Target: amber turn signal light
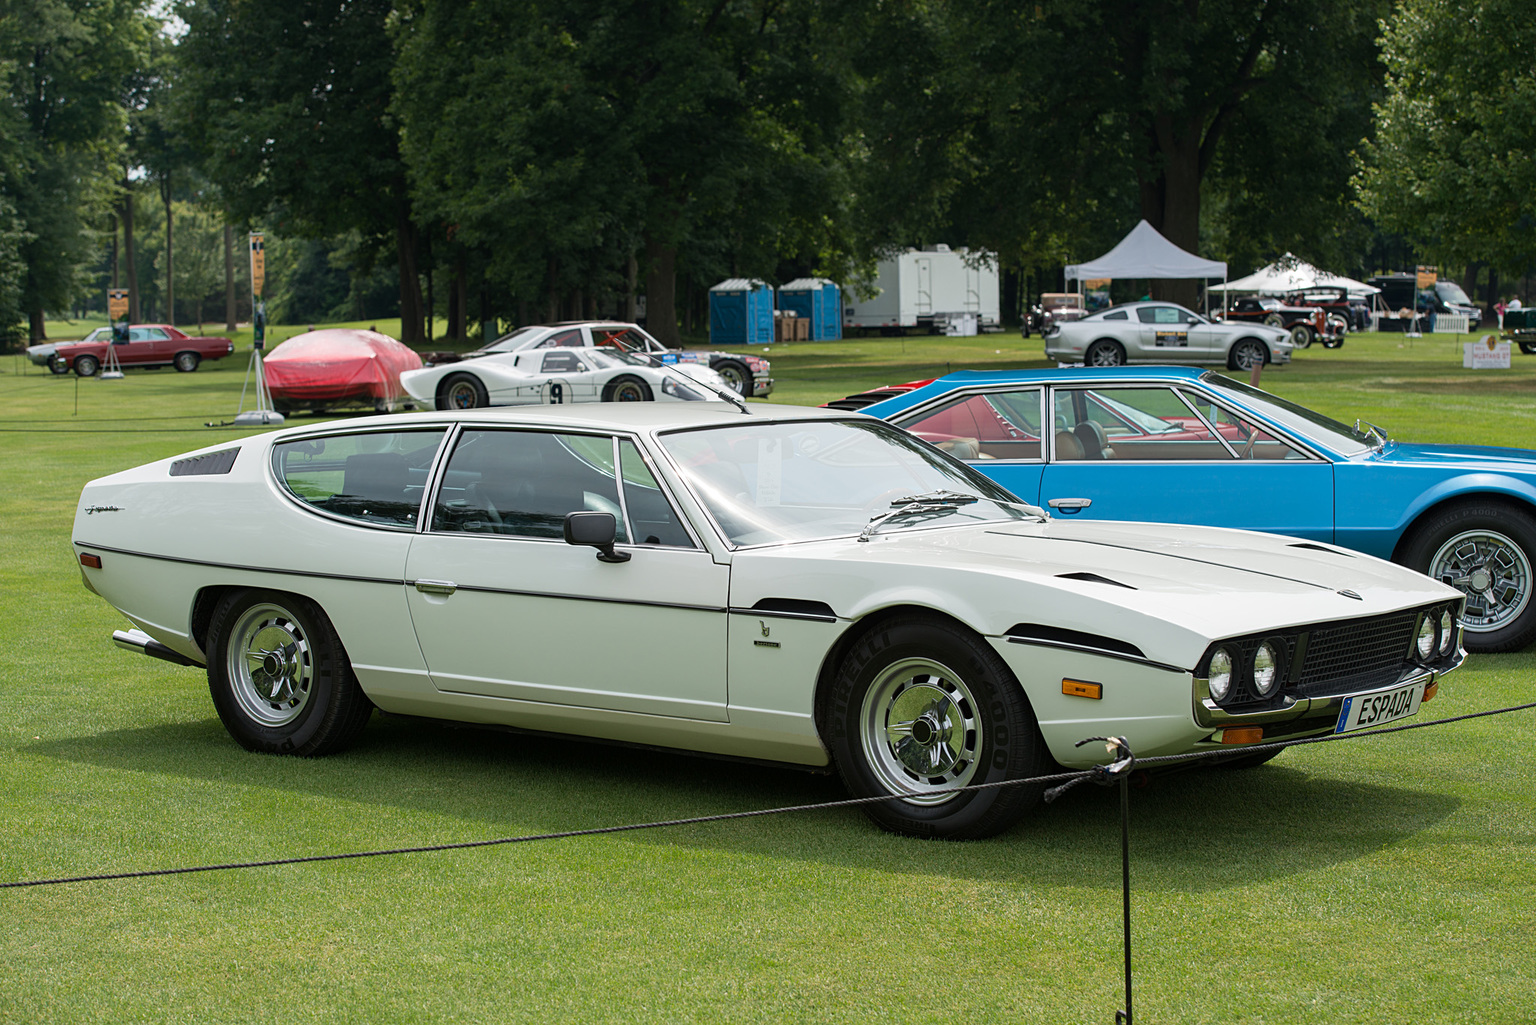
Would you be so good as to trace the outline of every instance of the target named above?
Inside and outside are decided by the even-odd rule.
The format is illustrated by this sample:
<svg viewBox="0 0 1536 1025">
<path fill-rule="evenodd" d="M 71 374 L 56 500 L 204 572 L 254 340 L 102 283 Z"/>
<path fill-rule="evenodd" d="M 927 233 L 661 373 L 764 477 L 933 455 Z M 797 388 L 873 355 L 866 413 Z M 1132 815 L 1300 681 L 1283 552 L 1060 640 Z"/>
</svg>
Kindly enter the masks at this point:
<svg viewBox="0 0 1536 1025">
<path fill-rule="evenodd" d="M 1062 679 L 1062 691 L 1063 695 L 1082 697 L 1097 700 L 1102 699 L 1102 685 L 1098 683 L 1087 682 L 1069 679 Z"/>
<path fill-rule="evenodd" d="M 1438 689 L 1438 680 L 1427 684 L 1420 703 L 1429 701 L 1436 696 Z"/>
<path fill-rule="evenodd" d="M 1263 738 L 1263 727 L 1235 727 L 1224 729 L 1222 737 L 1222 744 L 1248 744 L 1260 742 Z"/>
<path fill-rule="evenodd" d="M 98 569 L 102 568 L 102 561 L 100 556 L 92 553 L 81 553 L 79 556 L 79 561 L 82 566 Z"/>
</svg>

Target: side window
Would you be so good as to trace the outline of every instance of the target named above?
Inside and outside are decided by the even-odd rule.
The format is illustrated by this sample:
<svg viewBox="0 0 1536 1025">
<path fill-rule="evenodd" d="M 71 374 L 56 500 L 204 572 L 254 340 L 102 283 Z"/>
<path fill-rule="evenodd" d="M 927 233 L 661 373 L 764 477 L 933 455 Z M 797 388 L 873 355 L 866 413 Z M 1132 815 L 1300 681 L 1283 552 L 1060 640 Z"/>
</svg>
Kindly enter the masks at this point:
<svg viewBox="0 0 1536 1025">
<path fill-rule="evenodd" d="M 1033 387 L 963 397 L 900 424 L 903 428 L 963 460 L 998 459 L 1040 459 L 1041 388 Z"/>
<path fill-rule="evenodd" d="M 578 347 L 584 347 L 584 341 L 580 329 L 574 328 L 555 333 L 539 343 L 538 348 Z"/>
<path fill-rule="evenodd" d="M 576 352 L 568 350 L 543 354 L 541 366 L 541 373 L 577 373 L 584 372 L 588 369 L 579 358 Z"/>
<path fill-rule="evenodd" d="M 1106 313 L 1102 319 L 1107 320 L 1112 320 L 1125 321 L 1129 319 L 1127 311 L 1120 311 Z"/>
<path fill-rule="evenodd" d="M 1172 388 L 1139 385 L 1135 387 L 1062 390 L 1055 395 L 1055 459 L 1059 461 L 1102 460 L 1156 460 L 1160 461 L 1231 460 L 1233 454 Z"/>
<path fill-rule="evenodd" d="M 633 528 L 633 535 L 637 543 L 679 547 L 692 547 L 693 543 L 677 515 L 633 441 L 623 440 L 620 444 L 621 473 L 624 490 L 624 505 Z"/>
<path fill-rule="evenodd" d="M 380 526 L 415 528 L 431 465 L 445 432 L 441 430 L 359 433 L 284 442 L 273 447 L 273 467 L 279 483 L 296 498 L 315 509 Z"/>
<path fill-rule="evenodd" d="M 535 538 L 564 538 L 564 515 L 574 511 L 603 511 L 613 513 L 619 525 L 618 540 L 628 541 L 615 480 L 611 437 L 558 434 L 538 431 L 470 429 L 463 432 L 449 460 L 432 516 L 431 529 L 438 531 L 488 533 Z"/>
<path fill-rule="evenodd" d="M 1262 461 L 1291 460 L 1306 460 L 1307 455 L 1251 421 L 1237 415 L 1199 395 L 1189 395 L 1190 400 L 1234 449 L 1240 459 Z"/>
</svg>

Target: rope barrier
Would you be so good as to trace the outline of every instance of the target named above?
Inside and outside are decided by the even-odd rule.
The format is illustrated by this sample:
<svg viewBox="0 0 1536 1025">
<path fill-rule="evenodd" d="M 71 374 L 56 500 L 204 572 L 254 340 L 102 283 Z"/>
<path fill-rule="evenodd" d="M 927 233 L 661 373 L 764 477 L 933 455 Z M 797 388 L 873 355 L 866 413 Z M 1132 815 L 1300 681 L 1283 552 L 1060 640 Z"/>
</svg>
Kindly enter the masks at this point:
<svg viewBox="0 0 1536 1025">
<path fill-rule="evenodd" d="M 251 861 L 0 882 L 0 889 L 28 888 L 73 883 L 120 880 L 460 850 L 588 836 L 613 834 L 796 813 L 855 807 L 904 799 L 905 794 L 886 795 L 671 819 L 470 841 Z M 1126 779 L 1133 767 L 1198 761 L 1304 745 L 1362 739 L 1536 708 L 1536 702 L 1436 720 L 1262 745 L 1246 745 L 1231 751 L 1214 751 L 1136 759 L 1124 745 L 1121 758 L 1112 765 L 1031 778 L 970 785 L 955 789 L 957 793 L 1020 786 L 1062 783 L 1046 794 L 1047 802 L 1081 782 L 1094 781 L 1108 785 Z M 1112 743 L 1120 738 L 1092 738 L 1078 744 L 1107 739 Z"/>
</svg>

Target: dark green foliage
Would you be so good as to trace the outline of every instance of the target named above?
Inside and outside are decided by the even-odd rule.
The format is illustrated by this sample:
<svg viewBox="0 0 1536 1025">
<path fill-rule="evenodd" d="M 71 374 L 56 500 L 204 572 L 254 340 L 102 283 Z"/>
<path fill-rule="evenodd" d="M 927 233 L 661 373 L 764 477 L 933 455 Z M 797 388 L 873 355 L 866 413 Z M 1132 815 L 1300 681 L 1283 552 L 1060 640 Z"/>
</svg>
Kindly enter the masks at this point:
<svg viewBox="0 0 1536 1025">
<path fill-rule="evenodd" d="M 1403 233 L 1441 262 L 1459 264 L 1483 260 L 1508 273 L 1522 273 L 1536 261 L 1536 220 L 1530 198 L 1536 194 L 1536 105 L 1536 23 L 1528 4 L 1513 0 L 1473 0 L 1467 3 L 1438 0 L 1405 0 L 1385 30 L 1383 45 L 1388 72 L 1386 98 L 1377 109 L 1378 133 L 1366 150 L 1359 181 L 1363 208 L 1384 227 Z"/>
</svg>

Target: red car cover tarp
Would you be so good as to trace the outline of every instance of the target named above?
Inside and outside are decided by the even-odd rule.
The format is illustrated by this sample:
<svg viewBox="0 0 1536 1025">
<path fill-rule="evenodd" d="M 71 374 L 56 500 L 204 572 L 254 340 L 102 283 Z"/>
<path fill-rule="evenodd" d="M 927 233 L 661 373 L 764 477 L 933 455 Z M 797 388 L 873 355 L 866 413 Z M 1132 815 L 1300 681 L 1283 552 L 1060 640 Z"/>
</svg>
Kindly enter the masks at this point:
<svg viewBox="0 0 1536 1025">
<path fill-rule="evenodd" d="M 421 356 L 391 337 L 369 330 L 336 328 L 298 334 L 276 346 L 264 359 L 266 382 L 274 400 L 294 404 L 351 400 L 381 400 L 391 403 L 405 396 L 399 380 L 403 370 L 422 368 Z"/>
</svg>

